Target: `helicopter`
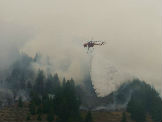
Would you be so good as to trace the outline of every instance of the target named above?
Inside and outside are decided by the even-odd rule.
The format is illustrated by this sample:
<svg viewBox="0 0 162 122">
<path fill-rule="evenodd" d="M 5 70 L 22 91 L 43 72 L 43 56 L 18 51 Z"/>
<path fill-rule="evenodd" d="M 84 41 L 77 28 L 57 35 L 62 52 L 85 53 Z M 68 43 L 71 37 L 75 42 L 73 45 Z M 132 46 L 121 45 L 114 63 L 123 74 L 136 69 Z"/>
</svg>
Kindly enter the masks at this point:
<svg viewBox="0 0 162 122">
<path fill-rule="evenodd" d="M 94 47 L 96 45 L 101 46 L 105 44 L 105 42 L 103 41 L 91 41 L 93 40 L 89 41 L 88 42 L 83 44 L 84 48 L 86 48 L 87 46 L 88 50 L 89 50 L 89 49 Z"/>
</svg>

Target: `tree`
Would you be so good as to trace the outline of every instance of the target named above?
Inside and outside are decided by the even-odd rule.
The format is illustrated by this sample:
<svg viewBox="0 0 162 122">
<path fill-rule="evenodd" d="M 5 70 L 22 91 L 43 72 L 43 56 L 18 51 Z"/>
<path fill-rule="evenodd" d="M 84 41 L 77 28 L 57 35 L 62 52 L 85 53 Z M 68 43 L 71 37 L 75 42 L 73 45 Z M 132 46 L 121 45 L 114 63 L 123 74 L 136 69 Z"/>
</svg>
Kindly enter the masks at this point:
<svg viewBox="0 0 162 122">
<path fill-rule="evenodd" d="M 138 95 L 143 93 L 139 92 L 134 92 L 136 93 L 132 94 L 132 97 L 128 104 L 127 109 L 128 112 L 131 113 L 131 118 L 137 122 L 144 122 L 146 120 L 146 116 L 145 103 L 143 99 L 144 98 L 142 98 L 139 96 Z"/>
<path fill-rule="evenodd" d="M 60 87 L 60 82 L 57 72 L 53 77 L 53 79 L 54 91 L 55 93 Z"/>
<path fill-rule="evenodd" d="M 38 114 L 37 120 L 40 121 L 42 120 L 41 114 Z"/>
<path fill-rule="evenodd" d="M 52 122 L 54 120 L 54 116 L 52 112 L 49 112 L 47 116 L 47 120 L 48 122 Z"/>
<path fill-rule="evenodd" d="M 18 104 L 19 107 L 23 107 L 22 97 L 19 97 Z"/>
<path fill-rule="evenodd" d="M 40 95 L 43 95 L 44 91 L 44 82 L 45 78 L 44 73 L 42 70 L 39 70 L 36 80 L 36 82 L 34 86 L 34 89 L 36 92 L 37 93 Z"/>
<path fill-rule="evenodd" d="M 67 121 L 67 122 L 70 121 L 77 121 L 80 117 L 80 113 L 79 109 L 80 105 L 80 99 L 76 96 L 75 85 L 73 80 L 72 80 L 65 82 L 64 80 L 62 87 L 60 87 L 59 92 L 56 93 L 55 98 L 55 110 L 56 114 L 62 122 Z"/>
<path fill-rule="evenodd" d="M 93 122 L 92 115 L 90 111 L 89 111 L 86 116 L 85 118 L 85 122 Z"/>
<path fill-rule="evenodd" d="M 44 76 L 42 71 L 39 71 L 38 76 L 37 74 L 36 82 L 34 85 L 34 89 L 31 91 L 30 96 L 31 99 L 30 104 L 30 113 L 32 114 L 36 114 L 41 115 L 42 113 L 47 114 L 47 120 L 50 122 L 52 122 L 54 119 L 54 115 L 56 115 L 58 120 L 61 122 L 81 121 L 80 111 L 79 109 L 80 107 L 80 100 L 76 93 L 76 88 L 73 79 L 66 81 L 64 78 L 62 86 L 61 84 L 60 86 L 60 81 L 57 74 L 56 73 L 53 77 L 51 74 L 47 76 L 46 82 L 44 82 L 45 76 Z M 37 119 L 41 119 L 39 115 Z M 40 91 L 43 89 L 43 92 Z"/>
<path fill-rule="evenodd" d="M 54 86 L 53 77 L 50 73 L 47 78 L 47 80 L 45 86 L 45 92 L 48 93 L 52 94 L 54 91 Z"/>
<path fill-rule="evenodd" d="M 123 111 L 122 118 L 121 122 L 127 122 L 126 113 L 124 112 Z"/>
<path fill-rule="evenodd" d="M 29 105 L 29 109 L 31 114 L 33 115 L 36 114 L 36 106 L 32 101 Z"/>
<path fill-rule="evenodd" d="M 50 110 L 50 106 L 51 108 L 49 101 L 49 99 L 44 99 L 43 102 L 43 113 L 48 113 Z"/>
<path fill-rule="evenodd" d="M 36 91 L 31 91 L 30 93 L 31 103 L 36 105 L 40 105 L 41 103 L 41 98 L 39 94 L 40 93 L 34 92 Z"/>
<path fill-rule="evenodd" d="M 29 113 L 26 118 L 27 121 L 31 120 L 30 115 Z"/>
<path fill-rule="evenodd" d="M 162 118 L 162 99 L 160 97 L 159 93 L 152 87 L 144 82 L 141 82 L 141 86 L 138 86 L 138 89 L 135 89 L 127 106 L 127 111 L 131 114 L 131 118 L 136 121 L 139 122 L 144 122 L 146 118 L 146 113 L 147 113 L 151 116 L 154 121 L 160 121 Z"/>
<path fill-rule="evenodd" d="M 7 86 L 9 88 L 12 90 L 16 90 L 17 91 L 23 89 L 23 91 L 26 87 L 26 81 L 29 81 L 29 78 L 31 81 L 34 77 L 33 68 L 31 67 L 32 59 L 32 58 L 25 54 L 21 54 L 23 55 L 20 55 L 20 58 L 12 64 L 10 70 L 11 68 L 11 72 L 10 75 L 6 77 L 6 83 L 8 83 Z"/>
<path fill-rule="evenodd" d="M 42 114 L 42 107 L 43 106 L 39 105 L 37 110 L 37 114 Z"/>
</svg>

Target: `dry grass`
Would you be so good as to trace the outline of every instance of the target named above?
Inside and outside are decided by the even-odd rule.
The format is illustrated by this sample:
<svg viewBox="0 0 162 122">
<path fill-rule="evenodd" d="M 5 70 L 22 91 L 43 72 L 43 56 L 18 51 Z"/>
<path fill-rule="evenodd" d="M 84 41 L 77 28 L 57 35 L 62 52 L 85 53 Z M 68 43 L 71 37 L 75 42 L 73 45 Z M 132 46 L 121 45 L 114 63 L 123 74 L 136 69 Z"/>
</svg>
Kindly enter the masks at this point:
<svg viewBox="0 0 162 122">
<path fill-rule="evenodd" d="M 27 103 L 22 107 L 24 108 L 20 108 L 16 106 L 18 105 L 12 105 L 14 106 L 4 108 L 0 110 L 0 122 L 40 122 L 37 119 L 37 117 L 38 115 L 31 116 L 31 120 L 27 121 L 26 119 L 28 114 L 29 114 L 28 104 Z M 122 111 L 111 112 L 101 111 L 94 111 L 96 112 L 92 112 L 92 115 L 94 122 L 120 122 L 122 117 Z M 135 122 L 130 119 L 130 115 L 127 113 L 126 112 L 127 119 L 128 121 L 126 122 Z M 87 112 L 85 111 L 81 111 L 81 113 L 83 117 L 84 119 L 85 117 Z M 42 122 L 47 122 L 46 119 L 46 115 L 43 115 L 42 118 Z M 146 122 L 153 122 L 149 116 L 147 116 L 147 118 Z"/>
<path fill-rule="evenodd" d="M 96 112 L 92 112 L 92 115 L 94 122 L 120 122 L 122 118 L 122 113 L 124 112 L 120 111 L 114 112 L 98 111 L 94 111 Z M 128 122 L 135 122 L 130 119 L 130 116 L 128 113 L 126 114 Z M 84 117 L 86 115 L 86 114 L 87 113 L 82 111 Z"/>
</svg>

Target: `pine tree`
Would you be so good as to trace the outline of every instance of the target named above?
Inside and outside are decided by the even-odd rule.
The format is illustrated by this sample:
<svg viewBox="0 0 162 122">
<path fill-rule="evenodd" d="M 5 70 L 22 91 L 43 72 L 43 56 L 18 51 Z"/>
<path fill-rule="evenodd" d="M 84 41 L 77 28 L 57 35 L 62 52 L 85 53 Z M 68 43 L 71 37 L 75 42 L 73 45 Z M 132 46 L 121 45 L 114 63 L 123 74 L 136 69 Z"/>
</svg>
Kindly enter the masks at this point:
<svg viewBox="0 0 162 122">
<path fill-rule="evenodd" d="M 31 120 L 30 115 L 27 115 L 26 119 L 27 121 Z"/>
<path fill-rule="evenodd" d="M 60 82 L 57 72 L 53 77 L 54 92 L 56 93 L 56 92 L 60 87 Z"/>
<path fill-rule="evenodd" d="M 40 121 L 42 120 L 41 114 L 38 114 L 37 120 Z"/>
<path fill-rule="evenodd" d="M 34 103 L 32 101 L 29 106 L 30 113 L 33 115 L 36 114 L 36 107 Z"/>
<path fill-rule="evenodd" d="M 36 82 L 34 86 L 34 89 L 36 92 L 37 93 L 40 95 L 43 95 L 44 91 L 44 84 L 45 76 L 43 71 L 41 70 L 39 70 L 36 80 Z"/>
<path fill-rule="evenodd" d="M 23 107 L 22 97 L 19 97 L 18 103 L 18 107 Z"/>
<path fill-rule="evenodd" d="M 48 122 L 52 122 L 54 120 L 54 116 L 52 112 L 49 112 L 47 116 L 47 120 Z"/>
<path fill-rule="evenodd" d="M 79 106 L 80 108 L 80 100 L 77 96 L 76 94 L 74 81 L 72 80 L 65 82 L 65 79 L 62 85 L 62 87 L 60 87 L 59 92 L 58 91 L 55 97 L 55 110 L 56 114 L 60 119 L 60 120 L 64 122 L 65 121 L 77 121 L 80 117 Z"/>
<path fill-rule="evenodd" d="M 43 106 L 39 105 L 37 110 L 37 114 L 42 114 L 42 107 Z"/>
<path fill-rule="evenodd" d="M 131 99 L 128 104 L 127 107 L 127 111 L 131 114 L 131 118 L 136 121 L 138 122 L 142 122 L 145 121 L 146 117 L 146 113 L 150 114 L 150 115 L 154 121 L 160 121 L 162 118 L 162 99 L 160 97 L 159 93 L 152 87 L 144 82 L 139 83 L 141 82 L 138 80 L 137 80 L 140 85 L 132 94 Z"/>
<path fill-rule="evenodd" d="M 93 122 L 92 115 L 90 111 L 89 111 L 86 116 L 85 118 L 85 122 Z"/>
<path fill-rule="evenodd" d="M 121 122 L 127 122 L 126 113 L 124 112 L 123 111 L 122 118 Z"/>
</svg>

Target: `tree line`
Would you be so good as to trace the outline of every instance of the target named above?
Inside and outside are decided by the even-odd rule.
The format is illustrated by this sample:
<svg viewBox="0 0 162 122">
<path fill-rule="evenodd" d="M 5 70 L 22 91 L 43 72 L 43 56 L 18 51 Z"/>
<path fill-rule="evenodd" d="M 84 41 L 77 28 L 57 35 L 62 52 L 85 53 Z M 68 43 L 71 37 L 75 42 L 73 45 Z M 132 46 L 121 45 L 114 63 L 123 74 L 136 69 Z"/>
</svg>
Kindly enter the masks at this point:
<svg viewBox="0 0 162 122">
<path fill-rule="evenodd" d="M 133 92 L 130 100 L 127 106 L 127 113 L 128 111 L 131 115 L 131 118 L 137 122 L 145 122 L 147 114 L 150 115 L 155 122 L 158 121 L 162 120 L 162 100 L 158 92 L 152 87 L 148 84 L 137 79 L 133 81 L 133 82 L 137 84 L 141 84 L 137 87 L 141 87 L 139 88 L 138 88 Z"/>
<path fill-rule="evenodd" d="M 37 115 L 37 120 L 42 120 L 42 115 L 46 115 L 47 117 L 46 116 L 47 121 L 52 122 L 52 121 L 63 122 L 92 122 L 92 117 L 90 111 L 84 119 L 81 115 L 80 110 L 80 106 L 81 102 L 80 98 L 76 93 L 76 87 L 75 83 L 73 79 L 69 80 L 66 80 L 65 77 L 61 83 L 57 74 L 53 75 L 48 75 L 47 78 L 45 76 L 43 72 L 43 71 L 40 70 L 37 75 L 35 83 L 33 86 L 31 84 L 30 91 L 30 102 L 29 107 L 30 113 L 27 117 L 29 120 L 29 115 Z"/>
</svg>

